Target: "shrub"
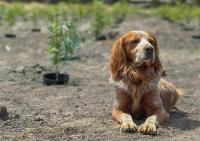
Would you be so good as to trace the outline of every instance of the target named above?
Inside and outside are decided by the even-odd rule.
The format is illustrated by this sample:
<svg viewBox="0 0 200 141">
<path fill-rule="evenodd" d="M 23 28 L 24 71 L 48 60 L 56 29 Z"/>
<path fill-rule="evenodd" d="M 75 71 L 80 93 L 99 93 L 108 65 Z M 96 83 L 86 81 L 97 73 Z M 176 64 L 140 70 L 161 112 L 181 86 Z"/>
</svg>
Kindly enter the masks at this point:
<svg viewBox="0 0 200 141">
<path fill-rule="evenodd" d="M 92 24 L 93 32 L 96 38 L 98 38 L 98 37 L 100 33 L 106 26 L 111 24 L 111 18 L 110 14 L 107 9 L 107 7 L 103 4 L 101 3 L 103 2 L 95 1 L 93 5 L 93 11 Z"/>
<path fill-rule="evenodd" d="M 130 8 L 127 2 L 123 0 L 123 1 L 115 3 L 112 8 L 112 16 L 114 23 L 119 23 L 123 21 L 128 13 L 129 13 Z"/>
<path fill-rule="evenodd" d="M 9 25 L 13 25 L 18 17 L 22 17 L 24 15 L 23 6 L 21 4 L 15 3 L 16 4 L 9 5 L 5 7 L 4 8 L 4 15 L 1 17 L 3 17 L 3 21 L 4 19 Z"/>
<path fill-rule="evenodd" d="M 72 22 L 68 22 L 64 24 L 60 24 L 60 23 L 56 21 L 57 22 L 53 22 L 49 28 L 48 45 L 47 51 L 50 56 L 50 58 L 52 62 L 56 67 L 56 72 L 58 75 L 59 71 L 59 65 L 63 63 L 67 60 L 71 58 L 73 56 L 74 50 L 78 47 L 79 47 L 80 42 L 80 38 L 77 32 L 77 30 L 75 26 Z"/>
<path fill-rule="evenodd" d="M 197 19 L 199 19 L 200 12 L 200 8 L 198 7 L 193 6 L 184 4 L 179 4 L 176 6 L 164 5 L 158 8 L 152 10 L 152 11 L 155 15 L 159 15 L 158 16 L 170 19 L 173 21 L 189 21 Z"/>
</svg>

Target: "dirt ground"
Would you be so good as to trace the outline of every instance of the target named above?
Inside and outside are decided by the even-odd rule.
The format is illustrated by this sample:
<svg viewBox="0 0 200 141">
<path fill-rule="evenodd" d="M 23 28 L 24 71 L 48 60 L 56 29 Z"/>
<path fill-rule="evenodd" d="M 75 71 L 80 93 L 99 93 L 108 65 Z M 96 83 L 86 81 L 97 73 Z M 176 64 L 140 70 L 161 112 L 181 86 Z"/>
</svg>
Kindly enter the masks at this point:
<svg viewBox="0 0 200 141">
<path fill-rule="evenodd" d="M 170 113 L 171 117 L 169 123 L 163 127 L 159 128 L 156 136 L 143 135 L 139 133 L 120 133 L 118 128 L 115 128 L 115 124 L 111 117 L 111 111 L 114 99 L 114 87 L 108 83 L 109 78 L 107 64 L 110 51 L 114 40 L 98 41 L 96 42 L 89 37 L 81 46 L 79 53 L 81 59 L 67 62 L 61 71 L 70 73 L 70 80 L 69 84 L 61 86 L 46 86 L 42 84 L 42 73 L 53 71 L 53 67 L 44 55 L 44 50 L 46 46 L 46 32 L 45 28 L 41 33 L 31 33 L 30 27 L 18 25 L 16 29 L 17 39 L 8 39 L 3 36 L 6 31 L 5 27 L 0 27 L 0 103 L 6 105 L 10 116 L 6 119 L 0 119 L 0 141 L 37 141 L 47 141 L 88 140 L 92 141 L 101 140 L 109 141 L 113 140 L 117 141 L 128 140 L 152 141 L 169 140 L 184 141 L 199 140 L 200 134 L 200 84 L 200 40 L 191 38 L 193 34 L 200 33 L 196 26 L 193 30 L 189 30 L 181 25 L 154 17 L 143 15 L 133 15 L 127 17 L 125 21 L 111 30 L 118 31 L 121 35 L 127 31 L 134 30 L 144 30 L 153 32 L 156 36 L 158 40 L 160 48 L 160 57 L 167 75 L 166 79 L 185 90 L 185 96 L 180 99 L 177 104 L 177 109 Z M 142 119 L 136 123 L 140 123 L 145 120 Z"/>
</svg>

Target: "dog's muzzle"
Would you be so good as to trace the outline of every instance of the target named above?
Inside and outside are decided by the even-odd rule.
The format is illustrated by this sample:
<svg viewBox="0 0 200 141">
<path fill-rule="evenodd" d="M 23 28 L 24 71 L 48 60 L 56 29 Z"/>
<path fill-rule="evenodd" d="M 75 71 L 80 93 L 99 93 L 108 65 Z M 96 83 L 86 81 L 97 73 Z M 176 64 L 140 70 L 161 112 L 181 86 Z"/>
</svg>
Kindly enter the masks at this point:
<svg viewBox="0 0 200 141">
<path fill-rule="evenodd" d="M 145 53 L 146 59 L 153 59 L 154 55 L 154 47 L 151 45 L 147 45 L 145 49 Z"/>
</svg>

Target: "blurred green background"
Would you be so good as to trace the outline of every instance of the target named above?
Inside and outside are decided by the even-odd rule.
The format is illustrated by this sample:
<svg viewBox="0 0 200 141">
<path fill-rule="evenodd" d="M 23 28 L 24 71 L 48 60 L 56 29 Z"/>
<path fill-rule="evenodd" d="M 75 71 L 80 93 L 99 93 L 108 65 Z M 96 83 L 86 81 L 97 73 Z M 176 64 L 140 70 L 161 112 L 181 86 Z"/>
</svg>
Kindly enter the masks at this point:
<svg viewBox="0 0 200 141">
<path fill-rule="evenodd" d="M 79 23 L 84 20 L 90 21 L 91 25 L 91 32 L 97 37 L 100 33 L 100 31 L 106 27 L 112 26 L 123 21 L 127 15 L 139 13 L 156 16 L 167 19 L 171 21 L 178 22 L 189 23 L 194 22 L 198 24 L 200 23 L 200 10 L 199 3 L 200 5 L 200 0 L 0 0 L 0 25 L 14 26 L 16 22 L 22 22 L 27 21 L 31 22 L 33 26 L 37 26 L 38 22 L 42 21 L 48 24 L 54 21 L 54 20 L 65 21 L 70 19 L 74 22 Z"/>
</svg>

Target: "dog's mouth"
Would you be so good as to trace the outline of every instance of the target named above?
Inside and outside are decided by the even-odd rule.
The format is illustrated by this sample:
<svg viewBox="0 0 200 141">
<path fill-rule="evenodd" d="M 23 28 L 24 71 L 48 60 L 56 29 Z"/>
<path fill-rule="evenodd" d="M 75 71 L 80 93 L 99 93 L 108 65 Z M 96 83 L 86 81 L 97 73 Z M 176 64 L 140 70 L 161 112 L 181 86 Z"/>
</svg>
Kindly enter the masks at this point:
<svg viewBox="0 0 200 141">
<path fill-rule="evenodd" d="M 150 55 L 146 56 L 143 62 L 150 63 L 150 64 L 154 62 L 154 56 L 153 55 Z"/>
<path fill-rule="evenodd" d="M 153 63 L 155 59 L 155 55 L 154 52 L 146 53 L 148 52 L 145 53 L 144 62 L 150 63 L 148 64 L 152 64 Z"/>
<path fill-rule="evenodd" d="M 152 60 L 153 58 L 153 53 L 148 53 L 150 54 L 146 54 L 145 57 L 146 60 Z"/>
</svg>

